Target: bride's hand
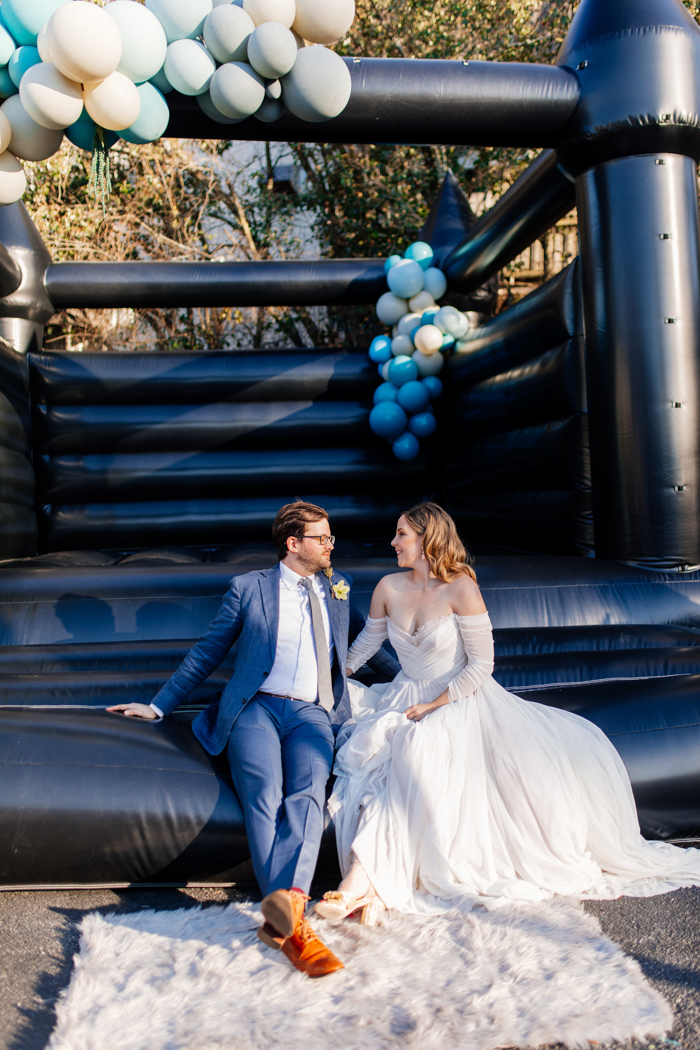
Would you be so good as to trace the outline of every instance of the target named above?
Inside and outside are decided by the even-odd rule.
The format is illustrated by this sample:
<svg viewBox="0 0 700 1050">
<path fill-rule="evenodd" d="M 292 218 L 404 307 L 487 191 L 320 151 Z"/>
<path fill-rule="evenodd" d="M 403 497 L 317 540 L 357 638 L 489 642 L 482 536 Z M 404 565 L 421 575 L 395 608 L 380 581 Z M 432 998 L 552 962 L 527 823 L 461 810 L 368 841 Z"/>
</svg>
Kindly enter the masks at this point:
<svg viewBox="0 0 700 1050">
<path fill-rule="evenodd" d="M 411 720 L 418 722 L 428 714 L 435 709 L 433 704 L 418 704 L 412 706 L 405 711 L 406 717 Z"/>
</svg>

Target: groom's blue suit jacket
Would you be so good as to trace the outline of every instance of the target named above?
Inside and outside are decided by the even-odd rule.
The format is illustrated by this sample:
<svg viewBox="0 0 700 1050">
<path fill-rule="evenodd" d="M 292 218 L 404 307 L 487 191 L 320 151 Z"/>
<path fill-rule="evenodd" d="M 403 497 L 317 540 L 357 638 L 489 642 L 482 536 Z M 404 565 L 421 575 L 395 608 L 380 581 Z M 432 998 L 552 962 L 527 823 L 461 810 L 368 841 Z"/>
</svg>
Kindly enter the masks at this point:
<svg viewBox="0 0 700 1050">
<path fill-rule="evenodd" d="M 222 753 L 237 718 L 243 708 L 263 685 L 272 668 L 276 652 L 279 617 L 279 567 L 251 572 L 233 578 L 217 615 L 206 634 L 190 651 L 182 663 L 153 701 L 166 715 L 172 712 L 222 661 L 235 642 L 236 655 L 234 672 L 220 698 L 194 719 L 193 731 L 206 750 L 213 755 Z M 334 707 L 330 714 L 331 723 L 339 727 L 351 714 L 345 671 L 348 647 L 364 627 L 364 619 L 353 602 L 351 577 L 334 570 L 332 583 L 346 582 L 351 590 L 346 600 L 333 597 L 328 579 L 322 572 L 317 575 L 325 589 L 335 650 L 333 673 Z M 401 668 L 385 650 L 380 650 L 370 662 L 375 671 L 393 678 Z"/>
</svg>

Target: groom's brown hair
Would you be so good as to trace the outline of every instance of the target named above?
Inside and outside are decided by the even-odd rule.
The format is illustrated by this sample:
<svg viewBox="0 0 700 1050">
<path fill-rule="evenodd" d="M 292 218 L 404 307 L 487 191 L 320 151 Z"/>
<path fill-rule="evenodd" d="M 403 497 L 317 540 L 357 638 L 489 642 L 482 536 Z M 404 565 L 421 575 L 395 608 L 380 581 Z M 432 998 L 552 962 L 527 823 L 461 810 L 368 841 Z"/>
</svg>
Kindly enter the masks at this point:
<svg viewBox="0 0 700 1050">
<path fill-rule="evenodd" d="M 321 507 L 299 499 L 292 503 L 284 505 L 278 512 L 272 527 L 272 535 L 279 559 L 283 560 L 288 554 L 287 539 L 292 536 L 298 539 L 302 539 L 307 524 L 321 520 L 328 519 L 328 513 Z"/>
</svg>

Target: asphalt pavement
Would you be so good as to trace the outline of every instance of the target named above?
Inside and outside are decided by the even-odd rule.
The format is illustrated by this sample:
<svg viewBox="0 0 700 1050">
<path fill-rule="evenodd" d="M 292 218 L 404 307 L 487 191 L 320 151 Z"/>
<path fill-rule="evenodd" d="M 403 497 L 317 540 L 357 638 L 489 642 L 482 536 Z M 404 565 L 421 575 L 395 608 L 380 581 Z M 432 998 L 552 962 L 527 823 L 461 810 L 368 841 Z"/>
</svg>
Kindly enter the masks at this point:
<svg viewBox="0 0 700 1050">
<path fill-rule="evenodd" d="M 84 914 L 93 911 L 122 913 L 154 908 L 164 909 L 225 904 L 233 900 L 259 899 L 252 886 L 233 889 L 157 889 L 26 891 L 0 892 L 0 941 L 2 948 L 0 979 L 0 1046 L 5 1050 L 44 1050 L 53 1027 L 55 1001 L 70 980 L 73 956 L 78 951 L 78 929 Z M 640 963 L 647 977 L 671 1003 L 675 1014 L 675 1025 L 666 1042 L 615 1044 L 615 1050 L 700 1050 L 700 887 L 646 899 L 627 898 L 585 904 L 600 920 L 604 932 Z M 313 886 L 313 895 L 320 895 L 329 885 Z"/>
</svg>

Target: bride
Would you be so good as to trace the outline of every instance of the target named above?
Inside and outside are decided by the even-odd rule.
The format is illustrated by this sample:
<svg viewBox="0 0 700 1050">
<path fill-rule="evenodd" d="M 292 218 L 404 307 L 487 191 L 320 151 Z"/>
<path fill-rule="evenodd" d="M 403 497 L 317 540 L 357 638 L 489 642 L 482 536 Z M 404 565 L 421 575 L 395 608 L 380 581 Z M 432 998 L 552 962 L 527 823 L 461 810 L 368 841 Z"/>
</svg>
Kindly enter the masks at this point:
<svg viewBox="0 0 700 1050">
<path fill-rule="evenodd" d="M 348 675 L 364 664 L 389 637 L 403 668 L 392 684 L 367 687 L 349 681 L 354 716 L 339 731 L 335 786 L 328 805 L 335 823 L 343 882 L 315 906 L 319 915 L 338 920 L 361 908 L 363 921 L 372 924 L 381 908 L 423 913 L 540 901 L 558 895 L 593 898 L 652 895 L 700 883 L 700 851 L 642 839 L 628 775 L 618 753 L 600 729 L 580 716 L 522 699 L 506 691 L 493 678 L 492 627 L 469 560 L 450 515 L 434 503 L 424 503 L 401 515 L 393 543 L 402 572 L 383 577 L 374 593 L 366 626 L 348 652 Z"/>
</svg>

